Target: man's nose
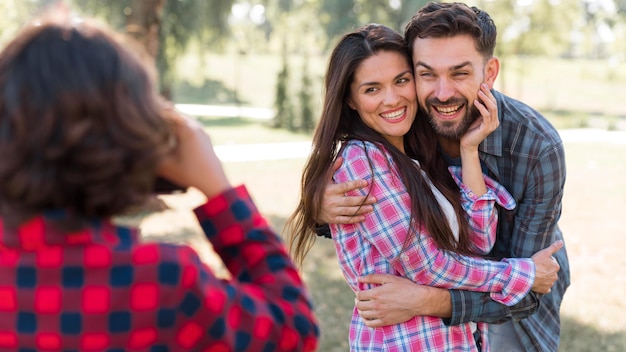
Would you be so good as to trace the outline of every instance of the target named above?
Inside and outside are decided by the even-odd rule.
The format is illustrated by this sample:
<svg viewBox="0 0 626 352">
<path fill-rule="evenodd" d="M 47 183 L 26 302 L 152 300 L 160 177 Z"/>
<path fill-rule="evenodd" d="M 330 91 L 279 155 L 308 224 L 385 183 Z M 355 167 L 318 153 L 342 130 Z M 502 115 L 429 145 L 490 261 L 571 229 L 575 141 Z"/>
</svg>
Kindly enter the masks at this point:
<svg viewBox="0 0 626 352">
<path fill-rule="evenodd" d="M 440 78 L 437 83 L 436 89 L 435 91 L 435 95 L 438 100 L 444 102 L 448 100 L 454 96 L 455 92 L 454 86 L 453 85 L 448 79 L 444 78 Z"/>
</svg>

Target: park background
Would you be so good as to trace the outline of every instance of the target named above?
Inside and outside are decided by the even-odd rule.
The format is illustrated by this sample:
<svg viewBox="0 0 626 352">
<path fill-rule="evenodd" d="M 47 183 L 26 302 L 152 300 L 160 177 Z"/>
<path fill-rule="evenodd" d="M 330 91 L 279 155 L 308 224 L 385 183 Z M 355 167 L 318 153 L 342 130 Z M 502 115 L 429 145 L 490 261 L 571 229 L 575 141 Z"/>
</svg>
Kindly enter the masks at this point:
<svg viewBox="0 0 626 352">
<path fill-rule="evenodd" d="M 50 6 L 66 6 L 79 18 L 94 16 L 143 43 L 159 73 L 161 93 L 204 124 L 233 183 L 246 183 L 259 208 L 278 232 L 298 202 L 300 177 L 321 103 L 322 81 L 329 50 L 340 35 L 370 21 L 386 24 L 400 31 L 410 16 L 426 2 L 414 0 L 113 0 L 1 0 L 0 5 L 0 46 L 4 46 L 27 20 Z M 626 203 L 626 0 L 486 0 L 466 2 L 489 11 L 498 27 L 497 53 L 503 66 L 495 88 L 543 112 L 562 133 L 567 161 L 567 178 L 561 222 L 571 264 L 572 282 L 562 305 L 562 351 L 626 351 L 626 235 L 624 214 Z M 347 326 L 354 300 L 340 273 L 331 241 L 318 240 L 306 261 L 303 274 L 314 300 L 322 331 L 320 351 L 347 351 Z M 170 209 L 160 212 L 146 211 L 120 220 L 141 226 L 145 240 L 191 243 L 220 275 L 228 276 L 203 237 L 189 210 L 203 201 L 199 193 L 192 189 L 185 193 L 160 197 Z"/>
</svg>

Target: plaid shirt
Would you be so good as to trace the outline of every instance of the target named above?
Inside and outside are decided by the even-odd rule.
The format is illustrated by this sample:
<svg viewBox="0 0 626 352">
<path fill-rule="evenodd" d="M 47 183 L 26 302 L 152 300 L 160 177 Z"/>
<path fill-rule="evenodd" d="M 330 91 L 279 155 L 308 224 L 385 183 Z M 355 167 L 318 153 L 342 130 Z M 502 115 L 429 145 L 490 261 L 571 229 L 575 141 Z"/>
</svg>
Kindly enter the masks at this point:
<svg viewBox="0 0 626 352">
<path fill-rule="evenodd" d="M 517 206 L 515 210 L 500 209 L 497 237 L 491 256 L 498 258 L 507 257 L 525 258 L 548 246 L 556 240 L 563 240 L 563 236 L 557 224 L 561 214 L 566 169 L 563 145 L 557 131 L 541 114 L 522 103 L 493 90 L 498 104 L 500 126 L 482 142 L 479 148 L 480 158 L 489 171 L 489 175 L 505 187 L 515 199 Z M 526 351 L 547 352 L 558 350 L 560 331 L 559 309 L 565 292 L 570 283 L 570 270 L 566 251 L 565 247 L 554 255 L 561 267 L 557 281 L 548 295 L 539 295 L 532 292 L 519 303 L 510 307 L 495 302 L 486 295 L 474 292 L 452 291 L 452 318 L 447 322 L 453 325 L 471 321 L 494 323 L 511 320 Z"/>
<path fill-rule="evenodd" d="M 334 176 L 334 182 L 339 183 L 356 179 L 364 179 L 369 182 L 372 196 L 378 198 L 373 210 L 362 223 L 330 226 L 340 266 L 349 285 L 354 291 L 371 288 L 367 284 L 357 283 L 357 277 L 373 273 L 387 273 L 406 277 L 418 283 L 445 288 L 459 288 L 488 292 L 493 300 L 509 305 L 515 304 L 528 293 L 534 280 L 534 265 L 530 259 L 511 259 L 498 262 L 462 256 L 439 249 L 429 234 L 420 229 L 417 238 L 405 244 L 410 224 L 410 198 L 401 180 L 391 157 L 385 150 L 369 142 L 348 141 L 341 152 L 344 162 Z M 446 326 L 440 318 L 425 316 L 416 317 L 404 323 L 375 329 L 366 327 L 355 308 L 350 327 L 351 351 L 476 351 L 471 324 Z M 492 241 L 495 237 L 497 219 L 496 202 L 511 210 L 515 206 L 509 194 L 499 184 L 487 179 L 488 192 L 477 199 L 460 181 L 460 175 L 456 174 L 455 179 L 461 188 L 463 204 L 476 236 L 476 243 L 485 253 L 489 251 Z M 366 195 L 369 189 L 358 189 L 346 195 Z M 485 326 L 481 326 L 482 336 L 486 339 Z M 460 172 L 459 168 L 450 171 Z"/>
<path fill-rule="evenodd" d="M 36 217 L 14 230 L 0 226 L 0 351 L 254 351 L 312 351 L 316 348 L 318 328 L 303 284 L 283 245 L 254 206 L 245 188 L 241 186 L 220 194 L 194 210 L 206 235 L 232 275 L 232 280 L 218 279 L 189 246 L 161 243 L 139 243 L 136 230 L 114 226 L 109 220 L 91 221 L 89 226 L 81 231 L 68 234 L 56 230 L 53 221 L 63 214 L 48 214 Z"/>
</svg>

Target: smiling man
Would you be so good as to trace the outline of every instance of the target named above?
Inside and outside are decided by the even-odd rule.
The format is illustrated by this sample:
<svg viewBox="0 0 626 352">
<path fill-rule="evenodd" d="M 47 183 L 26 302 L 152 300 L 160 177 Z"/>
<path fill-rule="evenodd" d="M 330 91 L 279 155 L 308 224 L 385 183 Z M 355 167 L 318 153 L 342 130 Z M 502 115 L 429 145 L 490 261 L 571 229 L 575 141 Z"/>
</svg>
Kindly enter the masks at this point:
<svg viewBox="0 0 626 352">
<path fill-rule="evenodd" d="M 459 139 L 479 115 L 474 107 L 481 84 L 490 87 L 497 101 L 500 126 L 480 144 L 479 153 L 484 173 L 504 185 L 517 201 L 517 207 L 510 211 L 500 208 L 496 243 L 488 257 L 495 259 L 507 257 L 525 258 L 563 238 L 558 223 L 561 213 L 565 174 L 565 161 L 563 145 L 558 132 L 542 115 L 527 105 L 492 89 L 500 68 L 498 57 L 493 56 L 496 39 L 496 28 L 488 13 L 461 3 L 429 3 L 416 13 L 405 28 L 405 35 L 413 60 L 416 90 L 420 107 L 419 118 L 427 119 L 438 135 L 438 146 L 449 165 L 459 165 Z M 360 279 L 362 283 L 374 284 L 375 288 L 357 293 L 357 308 L 369 327 L 377 327 L 400 323 L 418 315 L 440 316 L 448 324 L 454 325 L 471 321 L 489 323 L 489 346 L 483 346 L 482 351 L 558 351 L 560 331 L 559 309 L 565 292 L 570 283 L 569 263 L 564 247 L 553 256 L 561 268 L 556 282 L 548 294 L 542 295 L 530 292 L 518 305 L 508 307 L 493 301 L 486 294 L 457 290 L 445 290 L 416 284 L 406 279 L 390 275 L 374 274 Z M 364 186 L 362 179 L 335 185 L 328 184 L 323 197 L 320 223 L 352 223 L 363 219 L 363 213 L 372 209 L 369 205 L 373 200 L 362 197 L 344 197 L 345 191 Z"/>
</svg>

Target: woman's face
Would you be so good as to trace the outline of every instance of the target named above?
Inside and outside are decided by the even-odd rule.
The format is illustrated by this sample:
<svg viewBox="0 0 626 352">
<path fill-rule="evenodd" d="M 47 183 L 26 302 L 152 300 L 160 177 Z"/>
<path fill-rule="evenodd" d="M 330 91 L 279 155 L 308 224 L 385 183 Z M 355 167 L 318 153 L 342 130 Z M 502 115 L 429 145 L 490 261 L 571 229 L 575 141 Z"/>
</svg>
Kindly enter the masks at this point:
<svg viewBox="0 0 626 352">
<path fill-rule="evenodd" d="M 417 104 L 414 80 L 411 68 L 405 56 L 395 51 L 381 51 L 364 60 L 355 71 L 354 79 L 350 86 L 350 96 L 347 104 L 357 112 L 365 124 L 382 135 L 391 143 L 404 152 L 403 137 L 408 131 L 414 121 L 417 110 Z"/>
</svg>

